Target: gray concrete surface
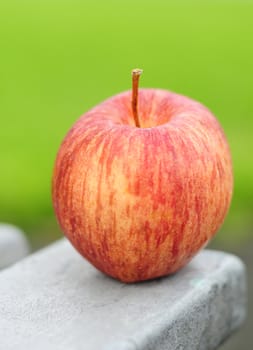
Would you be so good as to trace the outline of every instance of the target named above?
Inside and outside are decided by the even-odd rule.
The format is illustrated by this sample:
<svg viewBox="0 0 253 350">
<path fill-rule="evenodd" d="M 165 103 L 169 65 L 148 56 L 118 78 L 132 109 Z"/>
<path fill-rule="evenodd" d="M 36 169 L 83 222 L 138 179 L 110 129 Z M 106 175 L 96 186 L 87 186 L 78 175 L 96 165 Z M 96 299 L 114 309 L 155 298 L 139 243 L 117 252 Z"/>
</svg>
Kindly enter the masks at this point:
<svg viewBox="0 0 253 350">
<path fill-rule="evenodd" d="M 30 250 L 29 244 L 26 238 L 24 233 L 18 228 L 10 224 L 0 223 L 0 269 L 5 268 L 13 264 L 27 256 L 29 254 Z"/>
<path fill-rule="evenodd" d="M 246 311 L 246 286 L 244 265 L 236 256 L 215 251 L 204 250 L 195 257 L 190 264 L 174 276 L 131 285 L 123 284 L 100 273 L 77 254 L 67 241 L 62 240 L 25 259 L 12 267 L 4 270 L 0 274 L 0 349 L 11 350 L 27 350 L 31 349 L 42 350 L 145 350 L 200 350 L 216 349 L 218 345 L 244 322 Z"/>
<path fill-rule="evenodd" d="M 219 350 L 248 350 L 252 349 L 253 339 L 253 283 L 253 242 L 251 238 L 247 241 L 242 240 L 242 243 L 231 246 L 228 245 L 228 242 L 224 242 L 225 246 L 223 244 L 223 249 L 227 251 L 240 257 L 246 266 L 247 272 L 248 296 L 249 296 L 247 306 L 247 317 L 246 321 L 243 325 L 239 332 L 235 332 L 226 342 L 219 347 Z M 212 244 L 212 249 L 217 249 L 217 244 Z M 219 249 L 221 249 L 221 244 L 219 241 Z"/>
</svg>

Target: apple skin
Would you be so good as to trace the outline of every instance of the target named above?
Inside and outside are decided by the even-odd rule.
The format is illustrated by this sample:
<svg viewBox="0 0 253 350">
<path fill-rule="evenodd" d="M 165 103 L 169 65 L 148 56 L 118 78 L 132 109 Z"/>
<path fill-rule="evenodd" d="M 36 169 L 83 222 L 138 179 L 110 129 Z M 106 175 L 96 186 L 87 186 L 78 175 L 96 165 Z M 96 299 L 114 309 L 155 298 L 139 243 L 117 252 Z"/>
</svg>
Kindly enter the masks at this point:
<svg viewBox="0 0 253 350">
<path fill-rule="evenodd" d="M 230 205 L 233 187 L 233 176 L 231 158 L 228 144 L 219 123 L 207 108 L 191 99 L 168 91 L 156 89 L 139 89 L 139 112 L 140 128 L 135 126 L 131 108 L 131 91 L 124 92 L 113 97 L 100 104 L 82 116 L 69 131 L 59 150 L 55 164 L 52 187 L 53 203 L 58 221 L 64 233 L 76 249 L 98 269 L 111 276 L 125 282 L 141 281 L 171 274 L 184 266 L 215 234 L 223 222 Z"/>
</svg>

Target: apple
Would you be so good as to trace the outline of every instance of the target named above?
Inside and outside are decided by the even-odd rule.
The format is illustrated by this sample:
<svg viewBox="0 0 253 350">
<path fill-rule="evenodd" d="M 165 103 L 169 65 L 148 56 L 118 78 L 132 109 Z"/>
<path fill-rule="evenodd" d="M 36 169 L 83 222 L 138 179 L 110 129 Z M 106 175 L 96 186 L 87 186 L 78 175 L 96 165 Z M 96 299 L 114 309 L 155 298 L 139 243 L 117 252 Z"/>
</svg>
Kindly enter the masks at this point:
<svg viewBox="0 0 253 350">
<path fill-rule="evenodd" d="M 233 187 L 233 177 L 230 150 L 222 129 L 217 120 L 208 109 L 201 104 L 187 97 L 168 91 L 157 89 L 138 89 L 138 81 L 142 70 L 134 69 L 132 75 L 132 90 L 118 94 L 101 103 L 82 116 L 74 125 L 63 140 L 56 159 L 53 176 L 52 189 L 53 204 L 58 221 L 64 233 L 76 249 L 92 264 L 98 269 L 115 278 L 125 282 L 133 282 L 146 280 L 174 273 L 188 263 L 192 258 L 214 235 L 220 227 L 228 211 L 231 200 Z"/>
</svg>

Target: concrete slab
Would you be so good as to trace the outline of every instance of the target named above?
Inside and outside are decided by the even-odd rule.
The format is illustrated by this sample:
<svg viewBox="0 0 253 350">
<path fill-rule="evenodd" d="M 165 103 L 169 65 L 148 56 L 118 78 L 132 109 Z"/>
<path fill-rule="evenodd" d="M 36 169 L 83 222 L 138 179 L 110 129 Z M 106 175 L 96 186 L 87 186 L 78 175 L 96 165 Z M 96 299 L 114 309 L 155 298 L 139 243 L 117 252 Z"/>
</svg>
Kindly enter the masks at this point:
<svg viewBox="0 0 253 350">
<path fill-rule="evenodd" d="M 0 270 L 7 267 L 27 256 L 30 252 L 30 249 L 28 241 L 23 232 L 18 228 L 12 225 L 8 224 L 0 223 Z"/>
<path fill-rule="evenodd" d="M 198 254 L 189 265 L 174 276 L 136 284 L 127 285 L 103 275 L 77 254 L 67 241 L 63 240 L 27 258 L 10 268 L 0 272 L 0 348 L 7 350 L 27 350 L 31 349 L 42 350 L 154 350 L 175 350 L 214 349 L 244 322 L 246 312 L 246 282 L 244 265 L 237 257 L 221 252 L 205 250 Z"/>
</svg>

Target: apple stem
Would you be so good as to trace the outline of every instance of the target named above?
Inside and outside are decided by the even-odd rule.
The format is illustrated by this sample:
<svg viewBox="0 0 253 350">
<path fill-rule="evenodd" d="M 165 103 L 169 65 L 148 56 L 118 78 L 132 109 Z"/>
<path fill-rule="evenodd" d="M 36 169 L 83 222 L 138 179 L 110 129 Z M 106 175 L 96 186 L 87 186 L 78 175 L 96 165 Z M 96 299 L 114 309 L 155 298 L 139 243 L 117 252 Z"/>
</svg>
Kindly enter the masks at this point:
<svg viewBox="0 0 253 350">
<path fill-rule="evenodd" d="M 138 85 L 140 76 L 144 70 L 140 69 L 137 68 L 132 70 L 132 110 L 135 123 L 136 127 L 140 127 L 140 123 L 138 115 Z"/>
</svg>

